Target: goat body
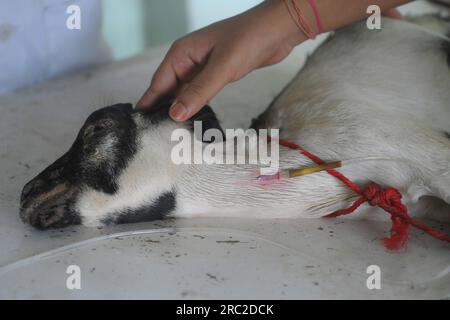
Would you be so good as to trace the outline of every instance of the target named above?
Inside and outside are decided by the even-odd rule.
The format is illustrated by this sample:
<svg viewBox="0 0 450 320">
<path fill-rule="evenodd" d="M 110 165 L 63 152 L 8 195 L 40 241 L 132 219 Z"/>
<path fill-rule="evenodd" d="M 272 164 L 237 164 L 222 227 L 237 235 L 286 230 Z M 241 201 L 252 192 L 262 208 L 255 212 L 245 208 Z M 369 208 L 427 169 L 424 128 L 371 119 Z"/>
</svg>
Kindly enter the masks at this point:
<svg viewBox="0 0 450 320">
<path fill-rule="evenodd" d="M 382 30 L 369 30 L 361 23 L 338 31 L 311 56 L 303 69 L 253 124 L 253 128 L 280 128 L 280 137 L 300 144 L 326 161 L 344 161 L 340 171 L 362 186 L 372 182 L 397 188 L 403 195 L 405 204 L 414 207 L 423 196 L 432 196 L 450 204 L 450 140 L 447 133 L 450 123 L 450 100 L 449 39 L 442 35 L 433 34 L 410 23 L 385 19 Z M 166 106 L 142 112 L 133 111 L 131 105 L 116 105 L 99 110 L 89 117 L 69 152 L 25 186 L 21 201 L 21 218 L 39 228 L 59 227 L 77 223 L 94 226 L 106 223 L 119 223 L 151 220 L 169 215 L 176 217 L 239 217 L 276 218 L 320 217 L 347 206 L 358 196 L 339 181 L 325 172 L 284 180 L 261 186 L 255 178 L 258 165 L 175 165 L 170 158 L 172 148 L 171 133 L 178 128 L 192 128 L 190 123 L 178 124 L 169 119 Z M 312 165 L 311 161 L 296 151 L 280 147 L 280 169 L 288 169 Z M 213 112 L 207 108 L 197 116 L 207 128 L 220 128 Z"/>
</svg>

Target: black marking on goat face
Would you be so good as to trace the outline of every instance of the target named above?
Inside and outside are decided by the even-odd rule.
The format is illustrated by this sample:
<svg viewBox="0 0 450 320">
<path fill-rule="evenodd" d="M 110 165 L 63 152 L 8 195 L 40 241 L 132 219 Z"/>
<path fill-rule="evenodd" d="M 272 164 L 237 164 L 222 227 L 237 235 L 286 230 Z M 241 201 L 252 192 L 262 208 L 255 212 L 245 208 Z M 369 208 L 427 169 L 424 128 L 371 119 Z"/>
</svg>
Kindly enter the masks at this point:
<svg viewBox="0 0 450 320">
<path fill-rule="evenodd" d="M 156 220 L 160 220 L 164 218 L 169 214 L 175 210 L 176 204 L 176 195 L 175 191 L 171 191 L 161 194 L 156 200 L 152 202 L 149 206 L 137 209 L 123 211 L 119 213 L 112 214 L 111 217 L 107 218 L 102 221 L 105 224 L 121 224 L 143 222 L 147 222 Z"/>
<path fill-rule="evenodd" d="M 88 188 L 110 194 L 114 194 L 117 190 L 116 180 L 136 151 L 136 141 L 137 133 L 136 125 L 132 118 L 133 109 L 131 104 L 118 104 L 113 106 L 103 108 L 91 114 L 86 121 L 69 151 L 47 168 L 35 178 L 25 185 L 21 197 L 20 217 L 23 221 L 41 229 L 63 227 L 74 224 L 81 224 L 81 218 L 75 207 L 76 201 L 83 189 Z"/>
<path fill-rule="evenodd" d="M 120 174 L 125 168 L 128 162 L 134 155 L 137 149 L 137 127 L 132 117 L 133 109 L 131 104 L 119 104 L 112 106 L 103 108 L 91 114 L 86 121 L 79 134 L 76 141 L 71 150 L 73 159 L 77 159 L 72 167 L 82 174 L 74 175 L 74 183 L 80 185 L 86 185 L 96 190 L 109 194 L 114 194 L 117 190 L 117 185 L 116 181 Z"/>
</svg>

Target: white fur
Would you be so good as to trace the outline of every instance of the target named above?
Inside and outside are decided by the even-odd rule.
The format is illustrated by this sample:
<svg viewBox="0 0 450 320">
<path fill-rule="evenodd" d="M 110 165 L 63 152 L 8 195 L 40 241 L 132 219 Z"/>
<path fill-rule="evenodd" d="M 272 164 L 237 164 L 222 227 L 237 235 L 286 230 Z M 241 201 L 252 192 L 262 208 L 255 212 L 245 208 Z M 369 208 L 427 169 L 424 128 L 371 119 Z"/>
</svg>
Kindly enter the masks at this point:
<svg viewBox="0 0 450 320">
<path fill-rule="evenodd" d="M 106 218 L 110 218 L 112 214 L 119 214 L 128 209 L 132 210 L 141 208 L 150 204 L 162 193 L 169 191 L 173 188 L 173 181 L 177 171 L 177 166 L 171 165 L 170 156 L 171 145 L 169 144 L 170 140 L 170 135 L 175 126 L 168 124 L 162 127 L 156 126 L 147 126 L 138 115 L 136 119 L 140 133 L 138 140 L 138 151 L 127 166 L 125 170 L 118 179 L 118 192 L 112 195 L 109 195 L 102 192 L 90 189 L 83 192 L 77 203 L 77 210 L 80 212 L 83 219 L 83 224 L 91 226 L 96 226 L 101 225 L 101 221 Z"/>
</svg>

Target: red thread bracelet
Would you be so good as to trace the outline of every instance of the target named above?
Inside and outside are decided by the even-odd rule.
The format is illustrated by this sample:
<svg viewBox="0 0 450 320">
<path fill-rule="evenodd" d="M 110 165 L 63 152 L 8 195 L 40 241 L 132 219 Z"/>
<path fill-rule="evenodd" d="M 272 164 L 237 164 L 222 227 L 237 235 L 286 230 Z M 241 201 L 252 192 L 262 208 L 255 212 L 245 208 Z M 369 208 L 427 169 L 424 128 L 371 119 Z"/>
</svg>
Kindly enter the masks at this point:
<svg viewBox="0 0 450 320">
<path fill-rule="evenodd" d="M 302 32 L 310 39 L 314 39 L 316 35 L 313 30 L 313 29 L 309 23 L 304 16 L 304 15 L 301 9 L 294 0 L 291 0 L 291 4 L 295 12 L 295 14 L 293 13 L 290 5 L 288 1 L 289 0 L 283 0 L 288 11 L 295 23 Z"/>
<path fill-rule="evenodd" d="M 300 7 L 295 0 L 290 0 L 290 5 L 288 0 L 283 0 L 288 11 L 295 23 L 298 27 L 309 39 L 313 39 L 319 34 L 324 32 L 324 28 L 323 25 L 318 8 L 314 0 L 307 0 L 314 14 L 317 26 L 317 34 L 314 30 L 306 18 Z"/>
<path fill-rule="evenodd" d="M 320 34 L 324 32 L 324 29 L 320 14 L 320 13 L 316 4 L 315 0 L 308 0 L 309 4 L 313 11 L 315 16 L 318 30 L 318 34 Z"/>
</svg>

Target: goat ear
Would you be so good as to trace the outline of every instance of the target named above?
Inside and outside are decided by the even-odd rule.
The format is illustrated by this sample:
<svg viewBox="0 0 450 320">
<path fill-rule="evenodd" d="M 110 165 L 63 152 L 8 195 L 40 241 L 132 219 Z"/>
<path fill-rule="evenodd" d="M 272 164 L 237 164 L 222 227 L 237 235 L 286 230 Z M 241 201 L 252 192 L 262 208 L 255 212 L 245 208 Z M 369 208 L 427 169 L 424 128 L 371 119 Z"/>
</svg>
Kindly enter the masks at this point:
<svg viewBox="0 0 450 320">
<path fill-rule="evenodd" d="M 142 110 L 134 110 L 135 113 L 139 113 L 140 114 L 145 118 L 149 120 L 154 124 L 156 124 L 162 121 L 168 120 L 170 119 L 169 112 L 170 107 L 173 103 L 169 100 L 168 100 L 156 104 L 151 107 L 141 111 Z"/>
<path fill-rule="evenodd" d="M 204 134 L 207 130 L 212 129 L 216 129 L 220 131 L 222 135 L 223 139 L 225 139 L 225 135 L 223 130 L 215 113 L 212 108 L 208 105 L 206 105 L 196 114 L 189 120 L 188 120 L 191 127 L 192 128 L 194 128 L 194 122 L 197 121 L 201 121 L 202 123 L 202 141 L 206 143 L 210 143 L 212 141 L 205 141 L 203 140 Z M 216 142 L 218 141 L 214 141 L 212 142 Z"/>
</svg>

